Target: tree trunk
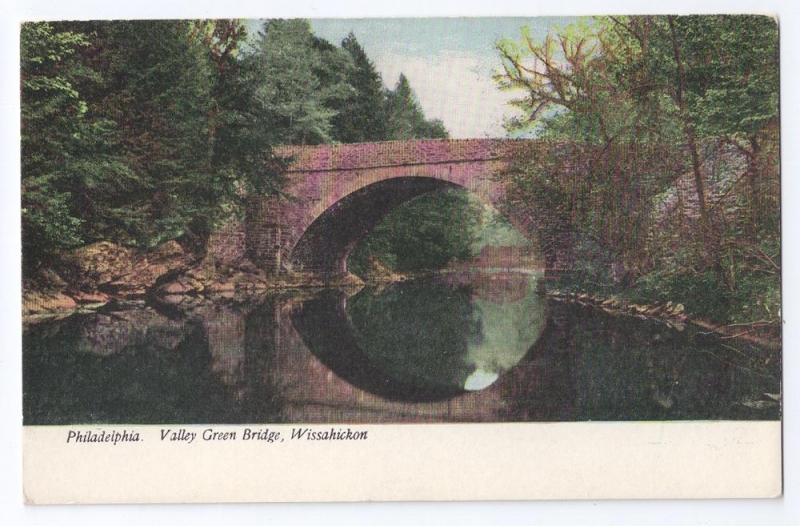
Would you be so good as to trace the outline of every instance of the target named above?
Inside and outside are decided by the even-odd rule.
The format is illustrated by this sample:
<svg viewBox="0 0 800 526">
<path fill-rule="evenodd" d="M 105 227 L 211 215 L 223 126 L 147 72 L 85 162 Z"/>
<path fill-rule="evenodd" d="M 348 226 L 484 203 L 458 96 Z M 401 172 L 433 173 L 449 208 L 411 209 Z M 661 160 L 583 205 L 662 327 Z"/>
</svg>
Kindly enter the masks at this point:
<svg viewBox="0 0 800 526">
<path fill-rule="evenodd" d="M 676 83 L 675 100 L 678 107 L 691 156 L 695 187 L 704 239 L 708 240 L 711 232 L 706 200 L 705 184 L 702 175 L 694 126 L 688 113 L 684 96 L 685 86 L 685 74 L 673 16 L 668 17 L 674 57 L 676 64 Z"/>
<path fill-rule="evenodd" d="M 755 137 L 750 137 L 750 143 L 751 149 L 748 158 L 747 176 L 750 195 L 750 212 L 751 226 L 753 238 L 755 241 L 761 219 L 762 206 L 761 199 L 760 184 L 758 173 L 758 167 L 760 151 L 760 145 Z"/>
<path fill-rule="evenodd" d="M 704 245 L 702 259 L 707 267 L 711 267 L 722 281 L 726 283 L 726 276 L 722 266 L 719 245 L 719 239 L 714 235 L 706 201 L 706 190 L 701 168 L 698 148 L 694 126 L 686 104 L 684 94 L 686 87 L 685 73 L 674 21 L 675 16 L 669 16 L 668 20 L 673 50 L 674 59 L 676 63 L 676 80 L 675 101 L 678 107 L 691 157 L 695 189 L 698 202 L 700 221 L 701 238 Z"/>
</svg>

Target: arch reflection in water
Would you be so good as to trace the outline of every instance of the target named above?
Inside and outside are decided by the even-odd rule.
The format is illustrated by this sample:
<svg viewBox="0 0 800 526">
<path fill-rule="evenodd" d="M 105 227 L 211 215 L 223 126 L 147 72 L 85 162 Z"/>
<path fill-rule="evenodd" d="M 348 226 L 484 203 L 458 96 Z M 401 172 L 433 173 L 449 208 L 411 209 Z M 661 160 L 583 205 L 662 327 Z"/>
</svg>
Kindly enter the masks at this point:
<svg viewBox="0 0 800 526">
<path fill-rule="evenodd" d="M 336 374 L 356 387 L 391 400 L 414 401 L 444 400 L 465 392 L 485 389 L 522 360 L 543 333 L 546 320 L 545 299 L 536 292 L 537 275 L 518 273 L 453 273 L 430 278 L 392 284 L 382 288 L 369 287 L 350 297 L 343 291 L 327 290 L 302 304 L 292 315 L 293 324 L 309 350 Z"/>
</svg>

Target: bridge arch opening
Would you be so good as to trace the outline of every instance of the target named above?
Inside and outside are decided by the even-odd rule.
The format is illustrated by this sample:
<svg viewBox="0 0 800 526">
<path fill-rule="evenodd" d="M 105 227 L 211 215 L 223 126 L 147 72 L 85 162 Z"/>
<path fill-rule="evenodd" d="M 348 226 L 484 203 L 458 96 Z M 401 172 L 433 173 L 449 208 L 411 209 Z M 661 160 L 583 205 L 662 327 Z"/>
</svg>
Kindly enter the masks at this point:
<svg viewBox="0 0 800 526">
<path fill-rule="evenodd" d="M 440 178 L 417 175 L 410 175 L 391 178 L 369 184 L 340 198 L 316 217 L 304 231 L 297 242 L 289 251 L 289 268 L 298 271 L 311 272 L 318 275 L 332 277 L 346 274 L 348 257 L 357 245 L 392 211 L 418 197 L 438 191 L 457 189 L 467 191 L 485 205 L 496 206 L 492 196 L 483 195 L 479 190 Z M 521 223 L 513 218 L 506 218 L 511 225 L 527 238 L 533 252 L 543 259 L 539 239 L 529 237 Z"/>
</svg>

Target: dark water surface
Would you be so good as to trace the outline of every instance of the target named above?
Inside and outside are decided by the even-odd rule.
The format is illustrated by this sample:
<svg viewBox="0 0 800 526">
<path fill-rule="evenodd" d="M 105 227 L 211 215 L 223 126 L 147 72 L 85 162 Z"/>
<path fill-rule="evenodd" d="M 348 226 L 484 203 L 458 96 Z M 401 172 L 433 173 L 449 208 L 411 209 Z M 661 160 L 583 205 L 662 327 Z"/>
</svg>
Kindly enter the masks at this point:
<svg viewBox="0 0 800 526">
<path fill-rule="evenodd" d="M 26 327 L 23 338 L 24 424 L 107 423 L 384 422 L 780 419 L 780 353 L 721 339 L 688 328 L 679 330 L 651 320 L 611 316 L 595 309 L 549 301 L 537 293 L 537 275 L 469 273 L 446 275 L 362 290 L 354 294 L 338 290 L 286 293 L 267 297 L 258 304 L 221 304 L 197 301 L 190 307 L 164 314 L 150 305 L 71 316 L 64 320 L 42 322 Z"/>
</svg>

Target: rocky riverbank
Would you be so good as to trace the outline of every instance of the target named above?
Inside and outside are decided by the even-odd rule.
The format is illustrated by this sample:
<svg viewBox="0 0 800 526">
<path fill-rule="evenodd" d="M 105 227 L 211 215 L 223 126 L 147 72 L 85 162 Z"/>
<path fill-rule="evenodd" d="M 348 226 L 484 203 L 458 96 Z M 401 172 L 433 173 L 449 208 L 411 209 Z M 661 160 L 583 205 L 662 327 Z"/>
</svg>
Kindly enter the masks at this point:
<svg viewBox="0 0 800 526">
<path fill-rule="evenodd" d="M 564 292 L 559 290 L 549 290 L 546 295 L 556 301 L 573 303 L 598 309 L 612 316 L 632 316 L 643 320 L 650 319 L 659 321 L 674 329 L 682 332 L 689 324 L 701 331 L 716 334 L 724 339 L 736 339 L 754 344 L 772 350 L 779 350 L 781 346 L 781 334 L 780 327 L 773 324 L 720 324 L 688 315 L 683 304 L 673 302 L 645 304 L 634 303 L 618 297 L 601 297 L 585 293 Z"/>
<path fill-rule="evenodd" d="M 157 304 L 177 306 L 194 302 L 200 297 L 216 298 L 221 300 L 242 301 L 270 290 L 301 288 L 363 286 L 363 281 L 351 274 L 328 279 L 303 273 L 286 273 L 279 277 L 269 276 L 246 258 L 220 263 L 207 255 L 199 257 L 175 241 L 169 241 L 150 251 L 140 253 L 108 242 L 95 243 L 67 253 L 58 268 L 41 271 L 35 279 L 23 284 L 22 320 L 28 321 L 67 314 L 76 311 L 97 309 L 111 302 L 135 302 L 150 301 Z"/>
<path fill-rule="evenodd" d="M 148 302 L 165 307 L 185 308 L 209 300 L 244 302 L 275 290 L 332 287 L 362 287 L 365 281 L 352 274 L 326 279 L 308 273 L 288 272 L 278 277 L 269 275 L 244 256 L 217 258 L 211 253 L 199 256 L 175 241 L 169 241 L 148 252 L 140 252 L 108 242 L 98 242 L 67 253 L 58 268 L 41 271 L 34 283 L 25 283 L 23 294 L 23 321 L 29 322 L 79 311 L 96 310 L 110 303 Z M 739 339 L 769 348 L 781 348 L 780 327 L 769 324 L 722 325 L 689 316 L 681 303 L 663 303 L 639 304 L 616 297 L 601 297 L 586 293 L 572 293 L 549 289 L 546 294 L 555 301 L 571 302 L 598 309 L 612 316 L 632 316 L 643 319 L 656 319 L 681 332 L 689 323 L 703 331 L 719 334 L 722 338 Z M 367 270 L 367 283 L 383 284 L 410 279 L 412 275 L 395 273 L 376 260 L 369 260 Z"/>
</svg>

